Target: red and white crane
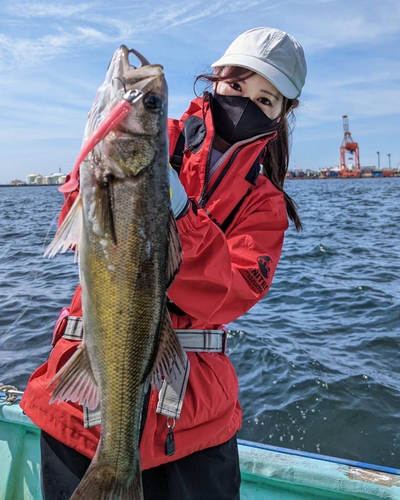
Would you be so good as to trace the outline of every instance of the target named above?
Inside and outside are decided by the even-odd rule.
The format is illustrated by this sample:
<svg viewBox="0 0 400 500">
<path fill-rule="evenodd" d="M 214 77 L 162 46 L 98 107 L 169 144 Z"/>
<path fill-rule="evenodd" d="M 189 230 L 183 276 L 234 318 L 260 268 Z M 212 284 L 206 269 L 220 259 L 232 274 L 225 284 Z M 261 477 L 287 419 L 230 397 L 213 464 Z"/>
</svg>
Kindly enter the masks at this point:
<svg viewBox="0 0 400 500">
<path fill-rule="evenodd" d="M 342 117 L 343 121 L 344 137 L 340 149 L 340 177 L 360 177 L 361 173 L 359 150 L 358 143 L 353 141 L 349 128 L 348 118 L 346 114 Z M 354 164 L 353 170 L 348 170 L 346 164 L 346 153 L 353 155 Z"/>
</svg>

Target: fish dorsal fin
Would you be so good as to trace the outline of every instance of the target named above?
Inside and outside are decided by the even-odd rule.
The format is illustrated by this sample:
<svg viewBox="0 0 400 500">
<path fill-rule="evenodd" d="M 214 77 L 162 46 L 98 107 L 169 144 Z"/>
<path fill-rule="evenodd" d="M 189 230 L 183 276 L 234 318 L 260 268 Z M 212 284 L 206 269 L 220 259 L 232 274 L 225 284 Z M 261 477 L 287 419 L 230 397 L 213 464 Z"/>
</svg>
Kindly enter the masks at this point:
<svg viewBox="0 0 400 500">
<path fill-rule="evenodd" d="M 53 240 L 46 249 L 43 255 L 51 258 L 55 256 L 57 252 L 63 253 L 70 248 L 75 248 L 75 261 L 76 261 L 79 250 L 82 232 L 83 216 L 83 207 L 81 194 L 79 192 L 71 208 L 63 222 L 57 231 Z"/>
<path fill-rule="evenodd" d="M 172 211 L 170 213 L 169 241 L 167 273 L 167 286 L 169 287 L 172 283 L 175 277 L 179 270 L 182 263 L 182 249 L 177 227 L 176 221 Z"/>
<path fill-rule="evenodd" d="M 169 313 L 166 309 L 161 329 L 160 340 L 157 355 L 150 373 L 150 384 L 160 390 L 162 385 L 163 379 L 171 383 L 178 375 L 182 374 L 186 366 L 186 355 L 172 326 L 172 325 Z"/>
<path fill-rule="evenodd" d="M 61 401 L 65 401 L 69 400 L 83 405 L 92 410 L 98 407 L 99 401 L 98 387 L 94 377 L 93 373 L 84 343 L 81 343 L 73 355 L 68 361 L 57 373 L 47 387 L 53 387 L 51 403 L 57 400 Z"/>
</svg>

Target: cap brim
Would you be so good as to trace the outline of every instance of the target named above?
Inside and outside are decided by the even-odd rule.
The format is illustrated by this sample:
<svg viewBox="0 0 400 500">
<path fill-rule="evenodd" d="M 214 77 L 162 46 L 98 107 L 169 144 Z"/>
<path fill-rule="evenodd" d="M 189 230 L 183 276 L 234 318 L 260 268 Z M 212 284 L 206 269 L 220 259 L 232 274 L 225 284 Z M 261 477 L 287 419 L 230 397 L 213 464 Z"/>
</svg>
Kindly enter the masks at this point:
<svg viewBox="0 0 400 500">
<path fill-rule="evenodd" d="M 217 61 L 212 64 L 211 67 L 234 66 L 238 66 L 255 72 L 267 79 L 273 85 L 278 89 L 281 94 L 290 99 L 293 99 L 299 97 L 300 93 L 290 79 L 282 72 L 270 64 L 255 57 L 247 55 L 246 56 L 237 54 L 225 55 Z"/>
</svg>

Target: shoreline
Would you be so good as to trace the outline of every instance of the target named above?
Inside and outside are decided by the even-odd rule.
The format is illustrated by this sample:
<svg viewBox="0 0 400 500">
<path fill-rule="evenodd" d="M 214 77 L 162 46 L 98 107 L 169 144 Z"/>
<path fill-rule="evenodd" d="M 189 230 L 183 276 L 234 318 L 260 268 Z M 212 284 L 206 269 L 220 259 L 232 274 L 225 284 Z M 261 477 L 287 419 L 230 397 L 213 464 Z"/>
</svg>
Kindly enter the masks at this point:
<svg viewBox="0 0 400 500">
<path fill-rule="evenodd" d="M 400 176 L 382 176 L 360 177 L 335 177 L 331 176 L 333 177 L 291 177 L 285 178 L 285 182 L 287 180 L 303 181 L 301 180 L 349 180 L 370 179 L 388 179 L 400 178 Z"/>
<path fill-rule="evenodd" d="M 25 187 L 59 187 L 63 184 L 45 184 L 41 185 L 29 184 L 16 185 L 6 184 L 0 184 L 0 187 L 20 188 Z"/>
<path fill-rule="evenodd" d="M 347 180 L 370 179 L 389 179 L 400 178 L 400 176 L 382 176 L 360 177 L 300 177 L 289 177 L 285 178 L 285 181 L 290 180 L 298 181 L 321 180 Z M 6 187 L 9 188 L 20 188 L 27 187 L 32 188 L 45 187 L 49 188 L 50 187 L 59 187 L 63 184 L 44 184 L 40 185 L 32 184 L 17 185 L 5 184 L 0 184 L 0 188 Z"/>
</svg>

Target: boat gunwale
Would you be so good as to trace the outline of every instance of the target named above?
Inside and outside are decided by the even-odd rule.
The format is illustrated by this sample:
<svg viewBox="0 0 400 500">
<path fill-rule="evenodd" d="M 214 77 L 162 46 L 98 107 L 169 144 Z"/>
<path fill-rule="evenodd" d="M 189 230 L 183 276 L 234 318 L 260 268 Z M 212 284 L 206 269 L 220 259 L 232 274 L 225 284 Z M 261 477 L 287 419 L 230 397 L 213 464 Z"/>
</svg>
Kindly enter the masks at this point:
<svg viewBox="0 0 400 500">
<path fill-rule="evenodd" d="M 313 453 L 270 445 L 246 440 L 238 439 L 238 444 L 249 447 L 286 454 L 324 461 L 336 464 L 371 470 L 378 472 L 382 472 L 400 476 L 400 469 L 383 466 L 362 462 L 354 461 L 346 459 L 317 454 Z"/>
</svg>

